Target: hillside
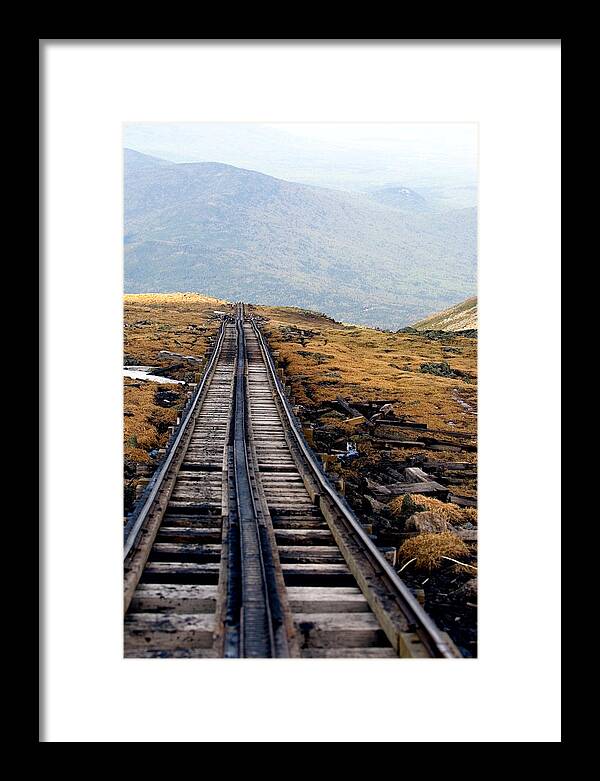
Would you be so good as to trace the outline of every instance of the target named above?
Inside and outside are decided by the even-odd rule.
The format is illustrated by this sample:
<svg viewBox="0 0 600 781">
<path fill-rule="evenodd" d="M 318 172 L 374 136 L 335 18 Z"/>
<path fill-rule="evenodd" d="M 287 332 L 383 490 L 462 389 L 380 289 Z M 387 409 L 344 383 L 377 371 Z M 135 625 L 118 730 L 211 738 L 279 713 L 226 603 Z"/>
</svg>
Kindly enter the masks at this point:
<svg viewBox="0 0 600 781">
<path fill-rule="evenodd" d="M 376 201 L 391 207 L 405 211 L 411 211 L 420 212 L 429 211 L 433 208 L 424 197 L 410 188 L 398 185 L 390 185 L 383 187 L 374 189 L 368 194 Z"/>
<path fill-rule="evenodd" d="M 475 287 L 476 261 L 476 213 L 474 208 L 451 210 L 441 213 L 409 213 L 378 203 L 368 195 L 307 186 L 219 163 L 171 163 L 127 150 L 125 156 L 125 291 L 131 293 L 201 290 L 219 298 L 252 300 L 267 304 L 299 306 L 331 313 L 336 319 L 396 329 L 471 293 Z"/>
<path fill-rule="evenodd" d="M 443 331 L 457 331 L 477 329 L 477 297 L 472 297 L 463 302 L 424 319 L 416 323 L 413 327 L 420 331 L 436 330 Z"/>
</svg>

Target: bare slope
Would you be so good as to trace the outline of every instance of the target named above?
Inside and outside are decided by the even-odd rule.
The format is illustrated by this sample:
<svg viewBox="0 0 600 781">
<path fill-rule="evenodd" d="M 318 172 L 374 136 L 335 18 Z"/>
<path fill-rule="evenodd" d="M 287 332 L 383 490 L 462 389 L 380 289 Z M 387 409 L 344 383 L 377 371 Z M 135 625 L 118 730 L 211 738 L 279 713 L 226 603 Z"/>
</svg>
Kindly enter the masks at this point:
<svg viewBox="0 0 600 781">
<path fill-rule="evenodd" d="M 418 330 L 423 331 L 433 330 L 446 331 L 457 331 L 477 329 L 477 297 L 472 297 L 463 302 L 424 319 L 416 323 L 413 327 Z"/>
</svg>

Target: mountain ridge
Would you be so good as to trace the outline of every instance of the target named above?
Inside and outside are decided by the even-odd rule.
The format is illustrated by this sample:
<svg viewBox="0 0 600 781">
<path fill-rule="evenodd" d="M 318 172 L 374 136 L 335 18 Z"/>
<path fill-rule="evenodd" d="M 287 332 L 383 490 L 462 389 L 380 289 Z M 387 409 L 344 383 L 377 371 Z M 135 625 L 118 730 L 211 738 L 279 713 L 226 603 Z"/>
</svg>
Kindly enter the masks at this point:
<svg viewBox="0 0 600 781">
<path fill-rule="evenodd" d="M 471 208 L 451 210 L 438 214 L 405 214 L 396 208 L 376 202 L 367 195 L 296 183 L 223 163 L 174 163 L 125 149 L 125 292 L 168 292 L 176 290 L 202 290 L 221 298 L 251 300 L 259 303 L 298 306 L 327 312 L 338 319 L 392 328 L 405 325 L 470 293 L 474 289 L 476 257 L 476 211 Z"/>
</svg>

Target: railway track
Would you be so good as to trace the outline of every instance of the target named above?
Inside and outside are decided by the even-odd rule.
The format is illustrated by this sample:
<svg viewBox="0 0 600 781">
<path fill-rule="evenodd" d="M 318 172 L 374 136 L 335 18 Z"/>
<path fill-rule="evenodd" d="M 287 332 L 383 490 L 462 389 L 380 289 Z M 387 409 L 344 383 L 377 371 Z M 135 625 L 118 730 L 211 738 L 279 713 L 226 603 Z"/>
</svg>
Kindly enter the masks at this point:
<svg viewBox="0 0 600 781">
<path fill-rule="evenodd" d="M 440 632 L 379 551 L 343 498 L 335 490 L 306 442 L 288 401 L 262 333 L 241 304 L 223 321 L 203 378 L 184 413 L 161 466 L 126 524 L 124 556 L 124 641 L 126 657 L 227 657 L 231 658 L 340 657 L 390 658 L 405 657 L 455 657 L 460 655 L 446 634 Z"/>
</svg>

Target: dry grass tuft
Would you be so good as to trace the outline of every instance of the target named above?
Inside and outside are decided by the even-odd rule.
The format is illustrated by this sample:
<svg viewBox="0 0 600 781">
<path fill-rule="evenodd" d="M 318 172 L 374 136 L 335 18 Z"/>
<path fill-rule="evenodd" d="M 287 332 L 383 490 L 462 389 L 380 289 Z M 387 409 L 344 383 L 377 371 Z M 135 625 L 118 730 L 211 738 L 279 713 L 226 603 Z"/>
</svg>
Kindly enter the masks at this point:
<svg viewBox="0 0 600 781">
<path fill-rule="evenodd" d="M 179 402 L 172 408 L 164 408 L 156 404 L 155 395 L 158 387 L 165 387 L 152 383 L 143 383 L 140 387 L 126 385 L 124 391 L 124 406 L 127 414 L 124 420 L 124 454 L 128 458 L 141 463 L 146 463 L 150 460 L 148 454 L 150 450 L 164 447 L 168 439 L 167 427 L 175 424 L 179 409 L 185 404 L 185 393 L 180 386 L 168 386 L 170 391 L 178 394 L 180 398 Z"/>
<path fill-rule="evenodd" d="M 434 498 L 418 494 L 405 494 L 392 500 L 388 506 L 394 516 L 407 518 L 415 512 L 428 511 L 434 512 L 439 517 L 451 524 L 459 524 L 467 522 L 477 524 L 477 510 L 474 508 L 461 508 L 455 505 L 443 502 Z"/>
<path fill-rule="evenodd" d="M 461 539 L 451 532 L 420 534 L 405 541 L 399 549 L 399 556 L 402 563 L 415 559 L 414 565 L 416 569 L 429 571 L 439 568 L 443 561 L 444 556 L 458 559 L 470 556 L 470 551 L 468 547 Z"/>
</svg>

